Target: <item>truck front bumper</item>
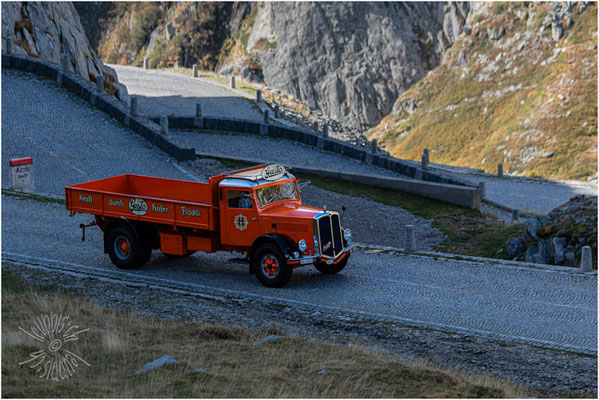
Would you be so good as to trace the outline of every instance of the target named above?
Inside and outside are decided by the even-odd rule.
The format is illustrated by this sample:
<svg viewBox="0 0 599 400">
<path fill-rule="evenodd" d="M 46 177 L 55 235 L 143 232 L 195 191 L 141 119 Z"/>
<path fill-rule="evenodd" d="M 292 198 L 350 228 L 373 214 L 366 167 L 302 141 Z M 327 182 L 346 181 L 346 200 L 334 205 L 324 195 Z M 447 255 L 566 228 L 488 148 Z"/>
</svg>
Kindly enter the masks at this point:
<svg viewBox="0 0 599 400">
<path fill-rule="evenodd" d="M 309 256 L 302 256 L 295 258 L 289 258 L 287 261 L 288 264 L 293 266 L 294 268 L 315 263 L 315 262 L 319 262 L 329 264 L 337 264 L 352 253 L 354 249 L 354 245 L 349 245 L 343 249 L 340 255 L 335 258 L 326 258 L 319 255 Z"/>
</svg>

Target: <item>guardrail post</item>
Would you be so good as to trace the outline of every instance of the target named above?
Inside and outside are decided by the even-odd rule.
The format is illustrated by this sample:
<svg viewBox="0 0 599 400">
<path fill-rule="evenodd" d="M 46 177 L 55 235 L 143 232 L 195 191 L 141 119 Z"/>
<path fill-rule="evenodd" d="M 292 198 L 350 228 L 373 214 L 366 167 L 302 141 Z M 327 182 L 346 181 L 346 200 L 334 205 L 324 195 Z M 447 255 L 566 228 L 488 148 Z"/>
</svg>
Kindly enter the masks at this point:
<svg viewBox="0 0 599 400">
<path fill-rule="evenodd" d="M 160 120 L 160 125 L 161 133 L 165 135 L 167 135 L 169 134 L 169 130 L 168 117 L 161 117 Z"/>
<path fill-rule="evenodd" d="M 202 110 L 201 103 L 197 102 L 199 103 L 196 103 L 196 111 L 195 116 L 198 117 L 202 117 Z"/>
<path fill-rule="evenodd" d="M 270 115 L 269 110 L 265 110 L 264 113 L 264 122 L 265 124 L 269 124 L 270 122 Z"/>
<path fill-rule="evenodd" d="M 423 154 L 421 158 L 421 168 L 424 170 L 428 169 L 428 156 L 427 158 L 426 154 Z"/>
<path fill-rule="evenodd" d="M 261 93 L 261 89 L 257 89 L 256 94 L 256 102 L 259 103 L 261 102 L 262 98 Z"/>
<path fill-rule="evenodd" d="M 503 177 L 503 164 L 501 163 L 499 163 L 497 167 L 497 176 L 499 177 Z"/>
<path fill-rule="evenodd" d="M 138 97 L 136 96 L 130 96 L 130 115 L 134 117 L 138 116 Z"/>
<path fill-rule="evenodd" d="M 592 251 L 590 246 L 584 246 L 582 249 L 581 261 L 580 266 L 582 272 L 591 272 L 592 270 Z"/>
<path fill-rule="evenodd" d="M 480 200 L 481 199 L 485 199 L 486 197 L 486 183 L 483 181 L 482 181 L 478 184 Z"/>
<path fill-rule="evenodd" d="M 235 89 L 236 88 L 235 81 L 235 77 L 233 76 L 231 76 L 230 83 L 230 87 L 231 89 Z"/>
<path fill-rule="evenodd" d="M 193 76 L 194 77 L 198 77 L 198 68 L 197 64 L 193 64 L 192 68 Z"/>
<path fill-rule="evenodd" d="M 143 69 L 149 69 L 149 60 L 151 60 L 147 57 L 144 57 L 143 60 Z"/>
<path fill-rule="evenodd" d="M 512 222 L 514 223 L 519 221 L 519 210 L 517 209 L 513 209 L 512 212 Z"/>
<path fill-rule="evenodd" d="M 104 78 L 101 74 L 97 76 L 96 81 L 96 87 L 98 92 L 103 92 L 104 90 Z"/>
<path fill-rule="evenodd" d="M 13 45 L 12 36 L 8 36 L 5 41 L 6 45 L 6 53 L 7 55 L 11 55 L 13 52 Z"/>
<path fill-rule="evenodd" d="M 406 225 L 405 228 L 405 251 L 412 252 L 416 250 L 415 238 L 414 231 L 414 226 L 412 225 Z"/>
<path fill-rule="evenodd" d="M 373 154 L 377 152 L 378 148 L 377 140 L 376 139 L 372 139 L 371 144 L 371 151 Z"/>
<path fill-rule="evenodd" d="M 426 155 L 428 161 L 426 162 L 430 161 L 429 149 L 428 148 L 424 148 L 423 153 L 425 155 Z"/>
<path fill-rule="evenodd" d="M 274 117 L 275 119 L 279 118 L 280 108 L 279 110 L 279 105 L 277 104 L 275 104 L 274 111 Z"/>
<path fill-rule="evenodd" d="M 328 124 L 325 123 L 323 126 L 322 135 L 323 138 L 328 138 Z"/>
<path fill-rule="evenodd" d="M 62 69 L 64 73 L 68 73 L 69 71 L 69 59 L 67 55 L 63 53 L 62 58 Z"/>
<path fill-rule="evenodd" d="M 318 133 L 319 129 L 318 127 L 318 123 L 319 122 L 315 121 L 313 123 L 313 130 Z"/>
</svg>

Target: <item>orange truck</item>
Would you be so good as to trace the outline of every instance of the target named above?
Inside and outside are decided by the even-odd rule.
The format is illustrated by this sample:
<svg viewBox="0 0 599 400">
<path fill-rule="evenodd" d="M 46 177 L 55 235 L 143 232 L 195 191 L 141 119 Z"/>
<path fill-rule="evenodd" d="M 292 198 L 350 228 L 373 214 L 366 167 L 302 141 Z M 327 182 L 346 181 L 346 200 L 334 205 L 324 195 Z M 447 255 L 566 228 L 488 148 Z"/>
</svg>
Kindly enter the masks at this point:
<svg viewBox="0 0 599 400">
<path fill-rule="evenodd" d="M 198 251 L 209 253 L 219 251 L 239 252 L 246 256 L 239 260 L 249 263 L 249 273 L 254 273 L 262 284 L 269 287 L 281 287 L 290 280 L 294 268 L 312 263 L 322 274 L 335 274 L 345 267 L 353 250 L 351 231 L 342 229 L 340 213 L 303 205 L 297 179 L 281 164 L 268 164 L 235 171 L 211 177 L 208 183 L 203 183 L 127 174 L 65 187 L 66 207 L 70 214 L 85 213 L 95 215 L 95 220 L 88 225 L 81 225 L 85 241 L 85 227 L 96 225 L 104 232 L 104 251 L 117 267 L 125 269 L 140 268 L 150 260 L 152 250 L 159 250 L 168 257 L 186 257 Z"/>
</svg>

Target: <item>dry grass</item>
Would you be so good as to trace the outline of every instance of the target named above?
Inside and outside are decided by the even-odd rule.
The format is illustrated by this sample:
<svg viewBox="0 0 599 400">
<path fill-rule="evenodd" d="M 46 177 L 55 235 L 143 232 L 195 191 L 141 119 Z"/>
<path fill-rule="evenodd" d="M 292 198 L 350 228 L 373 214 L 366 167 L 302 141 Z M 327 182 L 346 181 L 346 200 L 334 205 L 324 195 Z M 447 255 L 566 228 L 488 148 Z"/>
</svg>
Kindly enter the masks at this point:
<svg viewBox="0 0 599 400">
<path fill-rule="evenodd" d="M 253 341 L 272 332 L 266 331 L 256 334 L 243 329 L 234 329 L 196 323 L 168 322 L 112 311 L 95 305 L 86 298 L 49 287 L 33 287 L 23 283 L 20 278 L 2 271 L 2 353 L 2 381 L 4 397 L 341 397 L 521 397 L 524 393 L 510 385 L 487 377 L 463 376 L 438 369 L 422 363 L 409 365 L 391 361 L 349 346 L 333 346 L 295 338 L 284 338 L 254 347 Z M 71 379 L 54 382 L 39 378 L 30 368 L 18 364 L 40 348 L 17 328 L 28 328 L 36 316 L 49 313 L 66 313 L 77 324 L 90 330 L 81 334 L 80 341 L 69 342 L 69 349 L 84 358 L 91 366 L 80 366 Z M 179 364 L 166 366 L 140 375 L 133 374 L 146 363 L 167 354 L 179 359 Z M 195 368 L 205 368 L 205 374 L 193 374 Z M 318 374 L 322 368 L 331 369 L 330 373 Z"/>
<path fill-rule="evenodd" d="M 446 61 L 425 78 L 400 96 L 399 102 L 414 100 L 423 104 L 412 115 L 404 111 L 391 113 L 375 128 L 368 133 L 369 137 L 377 139 L 395 157 L 419 160 L 423 148 L 430 148 L 432 162 L 479 168 L 495 173 L 497 163 L 504 163 L 504 170 L 510 174 L 562 179 L 584 179 L 597 172 L 597 52 L 596 48 L 597 10 L 595 3 L 582 14 L 574 13 L 574 24 L 555 45 L 550 42 L 550 28 L 538 42 L 533 40 L 538 33 L 540 23 L 527 29 L 532 36 L 530 40 L 515 39 L 505 50 L 498 46 L 525 32 L 525 23 L 516 17 L 516 9 L 523 6 L 520 2 L 493 4 L 495 12 L 479 18 L 481 25 L 455 43 L 446 55 Z M 507 30 L 504 39 L 491 43 L 486 38 L 488 27 Z M 542 20 L 549 7 L 547 3 L 536 3 L 532 6 L 537 18 Z M 460 50 L 469 57 L 464 67 L 458 67 L 457 60 Z M 542 63 L 552 56 L 556 48 L 564 48 L 554 62 Z M 537 152 L 537 156 L 529 160 L 525 155 L 533 153 L 533 145 Z M 540 157 L 550 151 L 555 152 L 552 158 Z M 522 84 L 522 89 L 509 90 Z M 490 79 L 478 79 L 486 74 Z"/>
</svg>

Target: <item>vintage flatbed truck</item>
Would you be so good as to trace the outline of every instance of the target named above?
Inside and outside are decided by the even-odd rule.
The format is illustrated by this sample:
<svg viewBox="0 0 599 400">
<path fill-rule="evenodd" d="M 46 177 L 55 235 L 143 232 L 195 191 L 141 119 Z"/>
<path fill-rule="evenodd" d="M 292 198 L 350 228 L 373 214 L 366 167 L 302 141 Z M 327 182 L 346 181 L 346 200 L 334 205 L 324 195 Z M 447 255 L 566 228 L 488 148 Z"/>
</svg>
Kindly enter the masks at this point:
<svg viewBox="0 0 599 400">
<path fill-rule="evenodd" d="M 246 256 L 240 259 L 248 262 L 250 273 L 254 273 L 262 284 L 271 287 L 284 286 L 291 277 L 293 268 L 312 263 L 323 274 L 335 274 L 345 267 L 353 249 L 350 229 L 342 229 L 339 213 L 303 205 L 297 179 L 281 164 L 269 164 L 239 170 L 211 177 L 208 183 L 203 183 L 127 174 L 65 187 L 66 207 L 71 216 L 78 212 L 95 215 L 95 220 L 88 225 L 81 225 L 84 240 L 86 227 L 97 225 L 104 233 L 104 250 L 117 267 L 125 269 L 140 268 L 148 262 L 154 249 L 170 257 L 184 257 L 199 251 L 210 253 L 218 251 L 240 252 Z"/>
</svg>

